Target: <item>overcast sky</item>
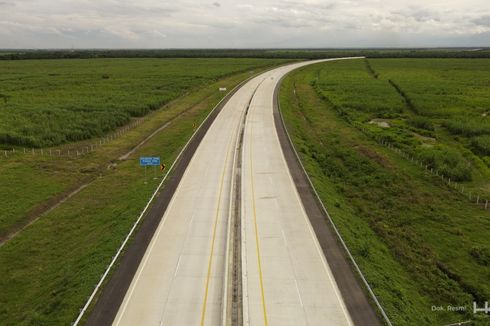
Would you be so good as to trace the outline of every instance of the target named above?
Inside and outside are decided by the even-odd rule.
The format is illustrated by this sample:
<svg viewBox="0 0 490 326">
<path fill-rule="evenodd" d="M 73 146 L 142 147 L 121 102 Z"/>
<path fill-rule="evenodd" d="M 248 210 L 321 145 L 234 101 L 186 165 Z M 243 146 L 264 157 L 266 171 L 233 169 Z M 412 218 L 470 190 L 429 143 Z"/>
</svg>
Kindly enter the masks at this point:
<svg viewBox="0 0 490 326">
<path fill-rule="evenodd" d="M 219 0 L 213 1 L 189 0 L 0 0 L 0 48 L 243 48 L 326 47 L 395 47 L 490 46 L 490 0 L 364 0 L 253 0 L 243 1 Z"/>
</svg>

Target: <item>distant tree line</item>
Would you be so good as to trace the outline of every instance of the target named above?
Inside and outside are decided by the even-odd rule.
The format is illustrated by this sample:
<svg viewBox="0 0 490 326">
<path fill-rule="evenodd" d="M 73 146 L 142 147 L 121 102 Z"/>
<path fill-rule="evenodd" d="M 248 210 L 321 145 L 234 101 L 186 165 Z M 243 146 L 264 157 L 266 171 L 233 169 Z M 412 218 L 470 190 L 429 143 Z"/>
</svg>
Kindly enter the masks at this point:
<svg viewBox="0 0 490 326">
<path fill-rule="evenodd" d="M 490 48 L 479 48 L 475 49 L 465 48 L 431 49 L 384 49 L 149 49 L 151 50 L 141 49 L 103 50 L 99 49 L 95 50 L 0 50 L 0 60 L 50 59 L 77 59 L 100 58 L 226 58 L 264 58 L 307 59 L 315 59 L 339 57 L 354 56 L 365 56 L 371 58 L 490 58 Z"/>
</svg>

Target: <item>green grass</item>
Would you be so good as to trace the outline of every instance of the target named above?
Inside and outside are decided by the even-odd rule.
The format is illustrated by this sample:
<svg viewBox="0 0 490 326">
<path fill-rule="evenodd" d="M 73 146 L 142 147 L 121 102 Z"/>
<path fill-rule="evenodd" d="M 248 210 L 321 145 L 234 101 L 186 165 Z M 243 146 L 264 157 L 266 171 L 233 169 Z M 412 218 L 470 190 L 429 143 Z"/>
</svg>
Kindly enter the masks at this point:
<svg viewBox="0 0 490 326">
<path fill-rule="evenodd" d="M 129 122 L 132 117 L 140 117 L 158 108 L 194 88 L 204 86 L 228 75 L 270 65 L 281 61 L 268 59 L 94 59 L 78 60 L 46 60 L 0 61 L 0 146 L 7 148 L 14 146 L 39 147 L 50 146 L 97 137 Z"/>
<path fill-rule="evenodd" d="M 34 208 L 54 195 L 61 192 L 69 186 L 77 181 L 78 172 L 72 173 L 65 171 L 59 171 L 55 173 L 45 165 L 36 160 L 31 162 L 9 161 L 0 163 L 0 197 L 2 200 L 2 209 L 0 213 L 0 237 L 5 236 L 12 228 L 20 225 L 18 223 L 23 221 Z"/>
<path fill-rule="evenodd" d="M 0 156 L 0 200 L 4 203 L 0 213 L 0 238 L 12 232 L 26 224 L 30 219 L 38 213 L 46 201 L 90 180 L 107 170 L 107 166 L 114 160 L 128 151 L 148 135 L 178 114 L 193 107 L 197 103 L 215 103 L 224 96 L 224 92 L 218 92 L 218 87 L 224 86 L 229 88 L 251 75 L 251 69 L 256 71 L 269 67 L 256 68 L 259 63 L 272 66 L 285 61 L 273 60 L 248 60 L 233 60 L 240 66 L 246 62 L 250 62 L 249 71 L 233 75 L 208 84 L 204 87 L 189 93 L 184 100 L 178 100 L 175 106 L 173 101 L 167 106 L 159 110 L 152 111 L 144 123 L 126 133 L 121 137 L 100 148 L 95 152 L 89 155 L 77 157 L 53 157 L 18 153 L 7 158 Z M 137 61 L 129 60 L 124 64 L 124 60 L 119 60 L 120 64 L 115 66 L 119 69 L 124 65 L 135 66 L 142 65 L 143 71 L 147 65 L 144 60 Z M 175 64 L 179 64 L 178 68 L 174 67 L 171 69 L 184 71 L 186 65 L 195 59 L 181 61 L 171 60 Z M 90 145 L 90 142 L 98 142 L 98 138 L 85 142 L 78 142 L 69 146 L 77 146 Z M 42 64 L 51 65 L 57 61 L 42 61 Z M 68 67 L 68 72 L 74 70 L 74 61 Z M 139 88 L 137 78 L 133 83 L 135 88 Z M 197 75 L 198 71 L 187 73 Z M 169 61 L 156 59 L 155 61 Z M 72 102 L 77 98 L 70 98 Z M 231 60 L 227 66 L 231 66 Z M 196 61 L 202 64 L 201 60 Z"/>
<path fill-rule="evenodd" d="M 153 112 L 146 122 L 98 150 L 85 156 L 61 161 L 54 157 L 33 157 L 32 166 L 38 169 L 28 172 L 33 180 L 23 187 L 32 184 L 36 190 L 35 182 L 62 186 L 52 179 L 37 179 L 37 175 L 50 176 L 65 172 L 72 176 L 95 177 L 93 182 L 76 195 L 42 217 L 0 248 L 0 318 L 2 325 L 66 325 L 74 321 L 79 311 L 92 291 L 115 252 L 154 190 L 158 180 L 149 179 L 149 183 L 144 185 L 144 173 L 137 159 L 140 155 L 158 155 L 166 165 L 170 166 L 177 154 L 197 126 L 224 95 L 216 90 L 219 84 L 230 89 L 252 74 L 246 72 L 231 76 L 206 86 L 174 101 L 164 109 Z M 186 112 L 132 155 L 129 160 L 119 161 L 115 159 L 127 151 L 179 112 Z M 10 174 L 25 172 L 16 170 L 14 165 L 26 158 L 21 154 L 8 159 L 12 168 L 7 170 Z M 10 192 L 4 203 L 28 201 L 23 197 L 16 197 L 15 192 Z M 107 165 L 112 162 L 116 163 L 115 167 L 107 169 Z M 153 176 L 153 171 L 149 170 L 148 176 Z"/>
<path fill-rule="evenodd" d="M 157 181 L 150 179 L 149 184 L 144 184 L 144 175 L 136 157 L 118 164 L 116 170 L 97 180 L 82 191 L 74 198 L 42 218 L 15 238 L 3 246 L 0 251 L 0 270 L 2 274 L 0 300 L 0 317 L 5 325 L 66 325 L 73 321 L 107 265 L 156 185 Z M 201 120 L 207 110 L 203 110 L 188 115 L 143 149 L 141 153 L 162 156 L 169 164 L 193 130 L 192 122 Z"/>
<path fill-rule="evenodd" d="M 464 183 L 466 188 L 485 197 L 490 197 L 490 179 L 489 158 L 484 137 L 490 135 L 490 122 L 487 114 L 490 110 L 490 95 L 487 90 L 490 80 L 490 59 L 370 59 L 368 60 L 342 61 L 328 63 L 328 69 L 319 69 L 311 82 L 317 92 L 337 110 L 348 121 L 359 128 L 367 129 L 372 136 L 390 143 L 418 159 L 451 180 Z"/>
<path fill-rule="evenodd" d="M 481 303 L 490 297 L 490 287 L 488 283 L 488 233 L 490 222 L 488 213 L 469 202 L 457 192 L 415 165 L 368 137 L 355 127 L 357 123 L 379 117 L 377 110 L 384 116 L 388 114 L 401 117 L 408 110 L 397 96 L 396 90 L 386 82 L 386 89 L 382 85 L 382 72 L 377 80 L 367 69 L 362 59 L 348 62 L 333 62 L 311 66 L 292 73 L 284 80 L 280 95 L 281 109 L 297 150 L 315 186 L 346 242 L 394 325 L 439 325 L 471 319 L 473 299 Z M 467 312 L 431 311 L 433 306 L 466 306 Z M 485 324 L 486 319 L 476 323 Z"/>
</svg>

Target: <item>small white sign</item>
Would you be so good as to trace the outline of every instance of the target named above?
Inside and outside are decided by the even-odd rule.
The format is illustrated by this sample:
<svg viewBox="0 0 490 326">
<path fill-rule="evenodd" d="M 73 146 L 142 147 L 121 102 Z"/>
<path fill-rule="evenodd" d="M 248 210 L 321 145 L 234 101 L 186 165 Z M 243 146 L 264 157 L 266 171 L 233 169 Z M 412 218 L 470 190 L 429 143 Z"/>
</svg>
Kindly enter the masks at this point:
<svg viewBox="0 0 490 326">
<path fill-rule="evenodd" d="M 219 90 L 220 92 L 225 91 L 228 89 L 224 87 L 220 87 Z"/>
</svg>

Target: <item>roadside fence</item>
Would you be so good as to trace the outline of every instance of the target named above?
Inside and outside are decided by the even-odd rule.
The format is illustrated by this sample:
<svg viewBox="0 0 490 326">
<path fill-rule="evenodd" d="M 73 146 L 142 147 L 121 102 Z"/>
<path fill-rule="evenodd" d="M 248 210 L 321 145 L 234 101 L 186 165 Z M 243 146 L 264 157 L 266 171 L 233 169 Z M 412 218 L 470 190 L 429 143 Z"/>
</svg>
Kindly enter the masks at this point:
<svg viewBox="0 0 490 326">
<path fill-rule="evenodd" d="M 376 135 L 365 127 L 355 123 L 350 124 L 365 134 L 365 135 L 374 140 L 379 144 L 389 149 L 414 164 L 425 170 L 430 175 L 440 178 L 443 183 L 459 192 L 460 194 L 464 196 L 471 202 L 486 210 L 490 208 L 489 199 L 473 191 L 466 189 L 464 185 L 453 180 L 449 177 L 445 175 L 440 171 L 419 160 L 417 157 L 410 153 L 404 151 L 395 145 L 396 143 L 386 140 L 386 138 L 379 135 Z"/>
<path fill-rule="evenodd" d="M 86 155 L 93 152 L 114 140 L 119 138 L 142 123 L 147 120 L 147 117 L 143 117 L 133 122 L 102 138 L 97 139 L 94 141 L 76 145 L 63 145 L 58 147 L 52 148 L 14 148 L 10 150 L 2 150 L 0 153 L 0 158 L 6 159 L 7 158 L 20 155 L 29 156 L 67 157 L 72 157 L 74 158 Z"/>
</svg>

